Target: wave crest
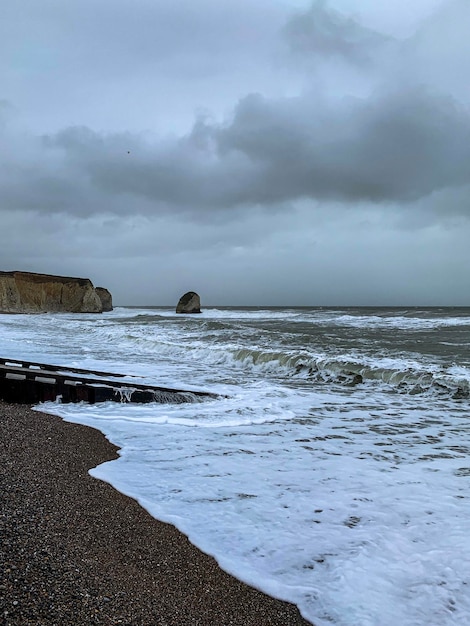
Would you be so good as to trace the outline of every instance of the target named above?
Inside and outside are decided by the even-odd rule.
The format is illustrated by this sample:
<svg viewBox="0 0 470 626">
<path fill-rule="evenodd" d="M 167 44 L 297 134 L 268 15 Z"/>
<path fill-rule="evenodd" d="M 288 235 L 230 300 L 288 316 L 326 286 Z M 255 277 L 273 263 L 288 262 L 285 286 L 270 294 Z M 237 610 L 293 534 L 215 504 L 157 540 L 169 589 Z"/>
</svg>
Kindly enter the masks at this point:
<svg viewBox="0 0 470 626">
<path fill-rule="evenodd" d="M 461 373 L 457 375 L 447 370 L 427 370 L 411 365 L 398 362 L 392 364 L 382 365 L 354 360 L 308 355 L 304 353 L 286 353 L 245 348 L 234 351 L 233 357 L 237 362 L 269 370 L 283 370 L 285 375 L 323 383 L 334 383 L 346 386 L 354 386 L 365 383 L 385 385 L 391 390 L 412 395 L 430 393 L 457 399 L 470 398 L 470 371 L 466 376 Z"/>
</svg>

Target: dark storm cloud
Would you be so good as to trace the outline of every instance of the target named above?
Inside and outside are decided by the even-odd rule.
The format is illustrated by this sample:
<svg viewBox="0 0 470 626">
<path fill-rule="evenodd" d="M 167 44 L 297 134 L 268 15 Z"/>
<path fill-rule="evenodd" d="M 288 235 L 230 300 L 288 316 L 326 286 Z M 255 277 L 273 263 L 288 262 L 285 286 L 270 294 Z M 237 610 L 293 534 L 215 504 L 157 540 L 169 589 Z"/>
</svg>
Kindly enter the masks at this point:
<svg viewBox="0 0 470 626">
<path fill-rule="evenodd" d="M 238 106 L 233 123 L 220 133 L 220 143 L 228 152 L 239 151 L 257 167 L 258 175 L 253 185 L 252 195 L 264 201 L 301 197 L 375 201 L 413 200 L 446 186 L 462 184 L 468 180 L 470 161 L 470 117 L 451 98 L 441 97 L 419 89 L 406 93 L 384 94 L 364 100 L 346 99 L 336 107 L 325 107 L 312 98 L 272 103 L 258 97 L 248 98 Z"/>
<path fill-rule="evenodd" d="M 413 81 L 410 75 L 403 85 L 397 72 L 390 72 L 372 92 L 360 97 L 327 98 L 312 90 L 295 97 L 276 98 L 253 94 L 240 99 L 229 119 L 222 123 L 200 117 L 187 135 L 160 137 L 130 133 L 101 133 L 86 127 L 72 127 L 40 137 L 3 132 L 3 157 L 0 153 L 0 203 L 4 208 L 68 213 L 83 217 L 95 213 L 126 214 L 129 210 L 142 214 L 161 214 L 181 212 L 227 211 L 256 205 L 270 208 L 304 199 L 341 201 L 347 204 L 412 202 L 448 188 L 457 188 L 470 183 L 470 114 L 451 95 Z M 321 58 L 338 55 L 356 60 L 365 58 L 384 38 L 329 9 L 325 3 L 317 2 L 306 12 L 291 19 L 287 29 L 291 44 L 305 54 Z M 124 32 L 124 17 L 135 19 L 128 13 L 120 11 L 113 25 L 113 36 L 106 39 L 109 50 L 116 50 L 116 32 Z M 161 18 L 164 25 L 173 15 L 168 5 Z M 138 44 L 134 37 L 128 48 L 139 57 Z M 161 51 L 170 46 L 168 35 L 162 34 Z M 193 38 L 186 19 L 178 27 Z M 151 6 L 147 3 L 138 18 L 143 19 Z M 87 12 L 87 29 L 94 27 Z M 144 29 L 143 41 L 150 34 Z"/>
<path fill-rule="evenodd" d="M 150 141 L 128 134 L 102 135 L 85 128 L 73 128 L 35 141 L 30 160 L 4 163 L 0 195 L 3 206 L 77 213 L 96 211 L 119 212 L 125 208 L 114 200 L 121 196 L 146 200 L 140 210 L 147 212 L 206 209 L 227 209 L 245 205 L 268 205 L 305 198 L 377 202 L 413 201 L 448 187 L 460 186 L 470 182 L 470 118 L 467 111 L 450 98 L 431 93 L 425 89 L 416 89 L 405 93 L 384 93 L 364 100 L 349 98 L 332 107 L 310 96 L 273 101 L 254 94 L 241 100 L 230 123 L 220 125 L 199 121 L 189 136 Z"/>
</svg>

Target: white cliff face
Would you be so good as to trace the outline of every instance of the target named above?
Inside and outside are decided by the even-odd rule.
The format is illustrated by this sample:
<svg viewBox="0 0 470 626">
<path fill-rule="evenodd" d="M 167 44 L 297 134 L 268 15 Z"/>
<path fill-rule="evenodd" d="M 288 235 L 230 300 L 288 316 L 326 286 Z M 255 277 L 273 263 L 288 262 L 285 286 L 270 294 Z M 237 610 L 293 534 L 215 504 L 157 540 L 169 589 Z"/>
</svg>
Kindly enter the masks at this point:
<svg viewBox="0 0 470 626">
<path fill-rule="evenodd" d="M 103 309 L 101 300 L 92 283 L 89 279 L 74 278 L 24 272 L 0 272 L 0 312 L 7 313 L 73 312 L 94 313 L 101 313 Z"/>
</svg>

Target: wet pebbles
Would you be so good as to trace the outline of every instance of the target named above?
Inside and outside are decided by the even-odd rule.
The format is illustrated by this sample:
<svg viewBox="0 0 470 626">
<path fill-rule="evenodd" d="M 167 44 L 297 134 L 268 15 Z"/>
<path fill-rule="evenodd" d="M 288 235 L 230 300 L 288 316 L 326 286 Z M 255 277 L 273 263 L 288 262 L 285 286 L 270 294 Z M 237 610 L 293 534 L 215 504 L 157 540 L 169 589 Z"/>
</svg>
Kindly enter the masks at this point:
<svg viewBox="0 0 470 626">
<path fill-rule="evenodd" d="M 114 490 L 111 486 L 89 476 L 88 469 L 116 456 L 117 449 L 94 429 L 64 422 L 60 418 L 39 413 L 23 405 L 0 403 L 0 624 L 4 626 L 122 624 L 132 626 L 172 626 L 199 625 L 230 626 L 307 625 L 295 606 L 270 598 L 221 571 L 214 560 L 197 549 L 172 526 L 156 521 L 133 500 Z"/>
</svg>

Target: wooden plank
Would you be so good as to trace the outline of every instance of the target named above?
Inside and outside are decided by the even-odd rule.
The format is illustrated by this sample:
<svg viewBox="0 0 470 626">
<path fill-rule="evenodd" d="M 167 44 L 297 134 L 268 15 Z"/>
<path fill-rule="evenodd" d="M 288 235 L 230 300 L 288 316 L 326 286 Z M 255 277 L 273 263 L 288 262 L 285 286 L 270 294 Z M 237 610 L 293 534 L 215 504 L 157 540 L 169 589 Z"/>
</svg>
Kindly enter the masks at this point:
<svg viewBox="0 0 470 626">
<path fill-rule="evenodd" d="M 57 365 L 45 364 L 36 362 L 13 359 L 8 359 L 0 357 L 0 364 L 15 367 L 24 367 L 34 369 L 44 369 L 50 371 L 58 371 L 69 372 L 88 375 L 92 374 L 97 376 L 118 377 L 136 377 L 133 375 L 129 375 L 118 373 L 113 373 L 96 370 L 89 370 L 80 368 Z"/>
</svg>

